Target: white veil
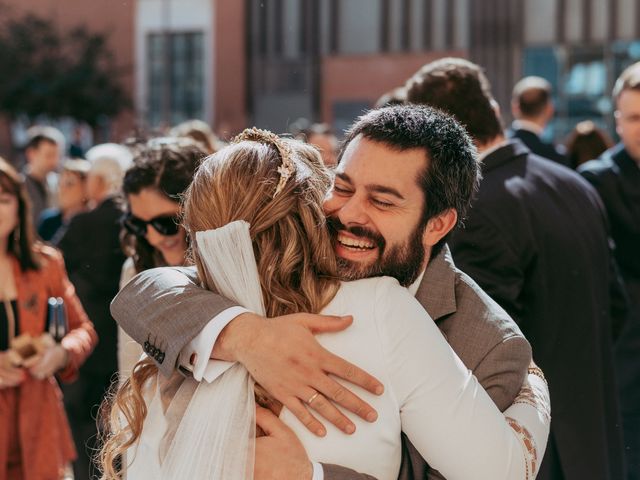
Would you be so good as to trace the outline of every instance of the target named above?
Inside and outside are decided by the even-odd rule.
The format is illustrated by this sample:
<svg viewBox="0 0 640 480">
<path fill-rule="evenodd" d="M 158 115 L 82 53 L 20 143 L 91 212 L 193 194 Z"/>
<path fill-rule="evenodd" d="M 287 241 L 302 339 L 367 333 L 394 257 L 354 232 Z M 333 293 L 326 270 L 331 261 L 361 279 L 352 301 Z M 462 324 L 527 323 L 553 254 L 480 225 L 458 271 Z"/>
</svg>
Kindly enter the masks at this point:
<svg viewBox="0 0 640 480">
<path fill-rule="evenodd" d="M 242 364 L 236 364 L 211 383 L 198 383 L 191 379 L 184 379 L 176 373 L 169 379 L 159 376 L 147 392 L 148 413 L 139 442 L 126 455 L 131 463 L 127 469 L 127 480 L 175 479 L 179 478 L 217 480 L 252 480 L 255 442 L 255 413 L 254 382 Z M 204 264 L 207 288 L 216 290 L 222 295 L 259 314 L 265 312 L 257 268 L 247 222 L 235 221 L 217 229 L 196 233 L 196 243 L 199 255 Z"/>
</svg>

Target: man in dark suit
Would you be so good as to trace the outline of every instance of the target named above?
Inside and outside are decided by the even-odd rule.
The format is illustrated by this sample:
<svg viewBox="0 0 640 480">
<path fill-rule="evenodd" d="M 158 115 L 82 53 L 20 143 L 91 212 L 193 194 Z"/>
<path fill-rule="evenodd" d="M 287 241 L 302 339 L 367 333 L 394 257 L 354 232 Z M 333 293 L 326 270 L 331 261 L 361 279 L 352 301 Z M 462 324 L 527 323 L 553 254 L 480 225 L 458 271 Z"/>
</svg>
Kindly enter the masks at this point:
<svg viewBox="0 0 640 480">
<path fill-rule="evenodd" d="M 595 190 L 577 174 L 534 154 L 517 139 L 505 140 L 497 106 L 491 94 L 490 86 L 480 67 L 463 59 L 441 59 L 425 66 L 407 83 L 407 95 L 410 102 L 430 105 L 451 113 L 465 126 L 475 142 L 482 159 L 483 179 L 463 229 L 459 230 L 450 242 L 454 260 L 467 273 L 518 322 L 532 346 L 534 359 L 544 371 L 549 383 L 553 414 L 550 439 L 538 479 L 612 480 L 621 479 L 623 471 L 618 401 L 615 389 L 612 352 L 612 330 L 610 314 L 610 257 L 605 215 Z"/>
<path fill-rule="evenodd" d="M 64 399 L 79 457 L 74 466 L 76 477 L 85 479 L 98 478 L 91 462 L 98 444 L 96 424 L 97 406 L 101 404 L 117 370 L 117 325 L 110 314 L 109 303 L 118 291 L 121 269 L 125 259 L 120 247 L 119 236 L 121 211 L 114 198 L 120 190 L 125 170 L 131 162 L 131 155 L 125 147 L 113 144 L 102 144 L 87 151 L 87 157 L 91 164 L 87 179 L 89 200 L 94 204 L 94 210 L 75 215 L 57 246 L 62 250 L 70 280 L 73 284 L 87 314 L 92 321 L 98 334 L 99 342 L 95 350 L 80 369 L 78 380 L 64 389 Z"/>
<path fill-rule="evenodd" d="M 550 83 L 541 77 L 531 76 L 522 79 L 515 86 L 513 90 L 511 108 L 514 120 L 508 133 L 509 137 L 518 138 L 527 146 L 532 153 L 554 161 L 568 167 L 568 159 L 564 148 L 544 141 L 541 137 L 548 123 L 553 118 L 554 109 L 551 97 L 552 89 Z"/>
<path fill-rule="evenodd" d="M 615 255 L 631 301 L 631 310 L 626 327 L 617 343 L 615 352 L 623 418 L 625 447 L 629 480 L 640 480 L 640 250 L 640 63 L 636 63 L 623 72 L 615 84 L 613 98 L 616 105 L 615 120 L 621 143 L 606 152 L 598 159 L 585 164 L 578 170 L 596 189 L 602 198 L 610 220 L 612 237 L 615 243 Z"/>
</svg>

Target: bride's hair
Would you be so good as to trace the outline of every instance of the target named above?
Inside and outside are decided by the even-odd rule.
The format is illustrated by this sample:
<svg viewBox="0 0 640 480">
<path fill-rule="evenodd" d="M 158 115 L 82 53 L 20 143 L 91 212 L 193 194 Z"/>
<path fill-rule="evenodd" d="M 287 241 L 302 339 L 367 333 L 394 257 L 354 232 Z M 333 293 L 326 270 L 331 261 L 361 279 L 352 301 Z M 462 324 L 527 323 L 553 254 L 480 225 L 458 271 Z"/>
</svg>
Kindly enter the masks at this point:
<svg viewBox="0 0 640 480">
<path fill-rule="evenodd" d="M 278 138 L 254 132 L 250 138 L 230 145 L 204 160 L 186 193 L 183 207 L 185 228 L 193 239 L 196 232 L 217 228 L 236 220 L 248 221 L 260 278 L 266 312 L 269 317 L 298 312 L 318 312 L 333 298 L 338 288 L 335 257 L 322 208 L 322 201 L 331 185 L 331 178 L 316 149 L 299 141 Z M 119 389 L 114 398 L 109 421 L 111 430 L 99 456 L 105 478 L 119 478 L 120 474 L 116 465 L 118 457 L 134 444 L 140 436 L 147 411 L 142 392 L 145 385 L 157 372 L 157 367 L 148 358 L 137 364 L 131 376 Z M 205 270 L 192 241 L 192 255 L 202 280 L 206 278 Z M 288 179 L 285 172 L 287 164 L 290 168 Z"/>
</svg>

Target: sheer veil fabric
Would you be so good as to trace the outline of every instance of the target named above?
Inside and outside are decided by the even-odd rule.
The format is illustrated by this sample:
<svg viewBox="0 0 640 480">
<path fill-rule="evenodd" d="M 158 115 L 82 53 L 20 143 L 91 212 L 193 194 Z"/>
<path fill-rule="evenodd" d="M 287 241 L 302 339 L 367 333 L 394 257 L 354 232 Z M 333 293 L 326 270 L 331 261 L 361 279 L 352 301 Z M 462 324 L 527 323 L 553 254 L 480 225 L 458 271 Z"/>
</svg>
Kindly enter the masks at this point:
<svg viewBox="0 0 640 480">
<path fill-rule="evenodd" d="M 132 461 L 127 470 L 127 478 L 131 480 L 166 480 L 180 478 L 223 480 L 252 480 L 255 443 L 255 411 L 254 382 L 244 367 L 237 363 L 213 382 L 199 383 L 176 374 L 167 379 L 158 374 L 155 381 L 150 385 L 145 396 L 148 412 L 139 442 L 126 456 Z M 196 245 L 205 270 L 207 288 L 216 290 L 222 295 L 257 313 L 264 314 L 265 310 L 257 267 L 247 221 L 234 221 L 220 228 L 196 233 Z"/>
</svg>

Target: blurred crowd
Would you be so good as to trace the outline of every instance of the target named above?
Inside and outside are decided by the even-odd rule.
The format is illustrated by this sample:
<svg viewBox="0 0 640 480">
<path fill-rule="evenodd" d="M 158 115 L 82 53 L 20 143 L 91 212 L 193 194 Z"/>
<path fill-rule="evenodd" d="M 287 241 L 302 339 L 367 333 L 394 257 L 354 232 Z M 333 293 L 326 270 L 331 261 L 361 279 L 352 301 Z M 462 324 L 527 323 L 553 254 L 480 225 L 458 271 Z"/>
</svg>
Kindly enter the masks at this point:
<svg viewBox="0 0 640 480">
<path fill-rule="evenodd" d="M 121 287 L 142 270 L 160 266 L 189 265 L 189 239 L 180 223 L 181 199 L 202 159 L 225 145 L 203 121 L 193 120 L 171 128 L 164 137 L 97 145 L 85 150 L 74 140 L 67 149 L 62 134 L 52 126 L 32 126 L 24 152 L 24 164 L 20 173 L 8 162 L 0 159 L 0 270 L 4 308 L 0 309 L 0 400 L 4 408 L 0 412 L 0 477 L 32 479 L 64 478 L 89 479 L 99 475 L 92 460 L 99 443 L 101 428 L 99 408 L 113 384 L 128 376 L 143 350 L 118 328 L 109 311 L 110 302 Z M 640 189 L 640 63 L 624 71 L 613 92 L 618 144 L 592 121 L 579 122 L 562 145 L 543 140 L 547 127 L 554 117 L 551 84 L 540 77 L 525 77 L 514 86 L 511 105 L 493 106 L 499 132 L 484 138 L 472 130 L 473 118 L 458 118 L 479 146 L 486 167 L 491 152 L 508 144 L 523 155 L 536 155 L 553 166 L 543 170 L 544 182 L 562 184 L 563 174 L 577 179 L 570 187 L 585 190 L 600 202 L 611 251 L 599 252 L 613 261 L 605 272 L 582 246 L 554 245 L 556 256 L 575 254 L 592 267 L 587 276 L 611 280 L 599 285 L 606 290 L 607 303 L 600 330 L 586 327 L 578 316 L 552 319 L 569 327 L 560 331 L 548 318 L 534 318 L 530 312 L 549 312 L 557 306 L 538 308 L 541 301 L 532 291 L 518 291 L 511 305 L 502 304 L 499 291 L 493 297 L 517 320 L 532 345 L 534 358 L 548 377 L 553 407 L 555 397 L 571 396 L 576 405 L 591 405 L 607 433 L 621 438 L 619 445 L 609 438 L 610 451 L 595 453 L 586 438 L 582 455 L 603 455 L 613 462 L 624 454 L 626 468 L 628 480 L 640 479 Z M 440 92 L 438 83 L 423 85 L 430 77 L 423 70 L 403 85 L 381 96 L 377 108 L 407 102 L 432 104 L 459 117 L 455 106 L 423 92 Z M 547 454 L 553 463 L 545 478 L 563 478 L 573 455 L 565 454 L 565 429 L 573 430 L 580 408 L 573 410 L 555 409 Z M 339 135 L 327 124 L 313 124 L 301 119 L 293 124 L 289 134 L 318 148 L 327 167 L 333 168 L 339 160 Z M 507 262 L 505 272 L 521 267 L 506 251 L 496 250 L 466 267 L 464 250 L 453 248 L 454 260 L 493 296 L 492 280 L 483 275 L 483 262 Z M 605 401 L 590 399 L 589 384 L 554 373 L 567 368 L 588 370 L 585 375 L 602 377 L 610 394 Z M 560 220 L 553 228 L 589 228 L 591 212 L 568 211 L 555 213 Z M 64 300 L 64 333 L 50 341 L 53 316 L 49 306 L 51 297 Z M 503 125 L 500 108 L 509 107 L 514 120 L 509 126 Z M 515 181 L 510 177 L 490 180 L 492 174 L 485 170 L 483 183 Z M 553 276 L 565 265 L 544 265 L 545 275 Z M 575 359 L 586 355 L 594 358 L 593 365 L 576 365 Z M 473 111 L 474 105 L 463 97 L 461 110 Z M 591 309 L 589 298 L 601 292 L 579 292 Z M 541 276 L 537 289 L 547 289 L 547 280 Z M 599 351 L 577 352 L 580 344 Z M 565 342 L 556 336 L 572 335 L 575 341 Z M 547 262 L 542 254 L 529 265 Z M 482 222 L 501 222 L 487 214 Z M 504 288 L 511 288 L 509 277 L 503 277 Z M 534 223 L 552 221 L 547 218 L 536 218 Z"/>
</svg>

